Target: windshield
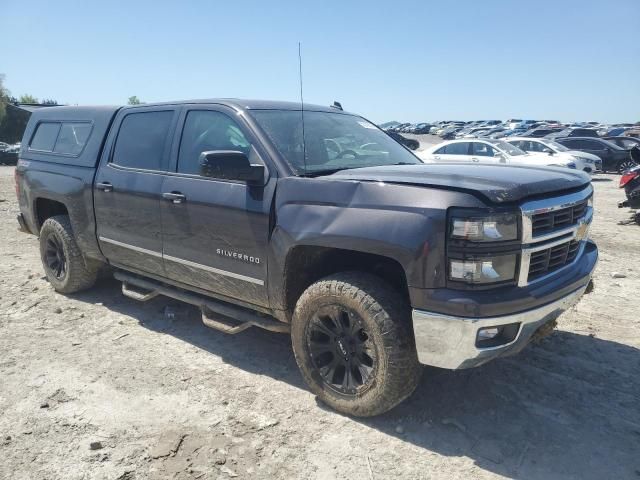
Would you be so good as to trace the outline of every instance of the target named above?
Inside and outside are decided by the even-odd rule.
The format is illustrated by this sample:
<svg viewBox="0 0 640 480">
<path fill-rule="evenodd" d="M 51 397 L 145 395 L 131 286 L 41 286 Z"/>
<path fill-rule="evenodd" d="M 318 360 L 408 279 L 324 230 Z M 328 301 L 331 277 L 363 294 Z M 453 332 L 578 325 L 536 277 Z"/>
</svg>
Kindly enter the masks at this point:
<svg viewBox="0 0 640 480">
<path fill-rule="evenodd" d="M 506 142 L 501 141 L 493 143 L 493 145 L 502 151 L 507 153 L 509 156 L 513 156 L 526 155 L 526 152 L 515 146 Z"/>
<path fill-rule="evenodd" d="M 375 166 L 403 164 L 421 164 L 420 160 L 376 126 L 360 117 L 340 113 L 309 111 L 304 111 L 304 150 L 302 139 L 302 117 L 300 111 L 273 110 L 253 110 L 251 114 L 269 137 L 279 152 L 299 175 L 329 173 L 339 170 Z M 306 160 L 303 154 L 303 149 L 306 153 Z"/>
<path fill-rule="evenodd" d="M 564 152 L 569 151 L 569 148 L 557 142 L 553 141 L 548 141 L 545 143 L 550 146 L 555 150 L 560 152 Z"/>
</svg>

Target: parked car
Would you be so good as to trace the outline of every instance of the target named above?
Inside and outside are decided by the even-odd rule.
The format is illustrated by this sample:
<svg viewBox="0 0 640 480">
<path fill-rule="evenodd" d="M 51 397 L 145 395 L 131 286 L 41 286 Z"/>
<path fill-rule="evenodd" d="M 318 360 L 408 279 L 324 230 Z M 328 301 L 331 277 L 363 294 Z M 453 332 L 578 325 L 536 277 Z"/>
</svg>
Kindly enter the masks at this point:
<svg viewBox="0 0 640 480">
<path fill-rule="evenodd" d="M 431 131 L 432 125 L 428 123 L 421 123 L 417 125 L 413 133 L 418 134 L 427 134 Z"/>
<path fill-rule="evenodd" d="M 521 350 L 540 329 L 545 332 L 562 312 L 577 303 L 589 285 L 599 252 L 588 236 L 594 191 L 586 174 L 569 170 L 476 165 L 470 177 L 468 165 L 426 165 L 363 117 L 314 105 L 304 115 L 304 137 L 299 103 L 221 100 L 115 107 L 54 107 L 34 111 L 28 123 L 15 176 L 20 229 L 38 235 L 43 268 L 50 285 L 64 295 L 93 287 L 99 272 L 110 266 L 127 297 L 142 302 L 161 294 L 201 307 L 203 323 L 222 332 L 236 333 L 252 326 L 290 333 L 294 355 L 306 382 L 323 403 L 349 415 L 372 416 L 391 409 L 414 391 L 421 376 L 421 363 L 449 369 L 470 368 Z"/>
<path fill-rule="evenodd" d="M 0 152 L 2 152 L 9 148 L 10 146 L 11 145 L 4 142 L 0 142 Z"/>
<path fill-rule="evenodd" d="M 487 131 L 491 129 L 491 127 L 484 126 L 482 127 L 476 127 L 465 129 L 459 131 L 455 134 L 455 138 L 475 138 L 479 134 Z"/>
<path fill-rule="evenodd" d="M 439 135 L 442 139 L 446 140 L 455 138 L 456 134 L 464 128 L 460 126 L 454 126 L 443 130 Z"/>
<path fill-rule="evenodd" d="M 617 136 L 613 137 L 603 137 L 603 139 L 615 144 L 624 149 L 629 150 L 633 148 L 640 148 L 640 138 L 624 136 Z"/>
<path fill-rule="evenodd" d="M 634 209 L 640 209 L 640 166 L 636 166 L 624 173 L 620 178 L 619 187 L 625 189 L 626 200 L 618 204 L 619 208 L 626 207 Z M 638 219 L 640 219 L 640 211 L 636 217 L 636 221 L 639 223 Z"/>
<path fill-rule="evenodd" d="M 399 143 L 408 148 L 412 150 L 418 149 L 420 145 L 419 141 L 412 139 L 407 138 L 400 134 L 396 132 L 386 132 L 389 136 Z"/>
<path fill-rule="evenodd" d="M 624 132 L 624 136 L 639 138 L 640 138 L 640 127 L 634 127 Z"/>
<path fill-rule="evenodd" d="M 525 151 L 531 153 L 541 153 L 553 156 L 557 158 L 562 158 L 575 163 L 577 169 L 592 174 L 602 170 L 602 160 L 597 156 L 589 153 L 578 151 L 572 151 L 563 145 L 551 140 L 545 138 L 525 137 L 510 137 L 505 141 Z"/>
<path fill-rule="evenodd" d="M 564 137 L 591 137 L 598 138 L 599 136 L 596 130 L 592 128 L 574 127 L 570 127 L 565 129 L 554 132 L 547 135 L 546 134 L 546 138 L 552 139 L 556 139 Z"/>
<path fill-rule="evenodd" d="M 640 166 L 636 166 L 623 174 L 620 180 L 619 187 L 625 189 L 626 200 L 619 202 L 618 207 L 623 208 L 627 207 L 634 209 L 640 209 Z M 635 212 L 634 217 L 635 222 L 640 226 L 640 210 Z"/>
<path fill-rule="evenodd" d="M 548 166 L 564 167 L 572 169 L 576 169 L 576 164 L 572 159 L 552 157 L 545 153 L 528 153 L 502 140 L 484 139 L 474 140 L 457 140 L 445 142 L 434 146 L 418 154 L 425 162 L 453 162 L 476 163 L 503 164 L 535 166 L 541 167 Z"/>
<path fill-rule="evenodd" d="M 533 137 L 539 138 L 554 133 L 559 130 L 555 128 L 541 127 L 537 127 L 523 132 L 520 136 L 532 138 Z"/>
<path fill-rule="evenodd" d="M 600 138 L 580 137 L 564 137 L 562 138 L 557 138 L 556 141 L 571 150 L 576 150 L 596 155 L 602 159 L 602 168 L 603 172 L 612 171 L 620 173 L 636 165 L 629 151 L 622 148 L 606 140 Z"/>
<path fill-rule="evenodd" d="M 613 137 L 623 135 L 625 131 L 629 130 L 631 128 L 629 127 L 616 126 L 614 127 L 609 127 L 598 130 L 598 134 L 603 137 Z"/>
</svg>

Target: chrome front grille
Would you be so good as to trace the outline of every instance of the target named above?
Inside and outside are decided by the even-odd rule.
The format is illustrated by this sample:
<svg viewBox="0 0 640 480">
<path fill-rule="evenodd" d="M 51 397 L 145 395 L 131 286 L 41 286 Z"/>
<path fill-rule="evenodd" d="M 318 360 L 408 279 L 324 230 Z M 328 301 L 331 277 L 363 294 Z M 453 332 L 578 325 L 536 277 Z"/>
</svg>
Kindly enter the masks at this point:
<svg viewBox="0 0 640 480">
<path fill-rule="evenodd" d="M 575 205 L 547 212 L 539 213 L 532 215 L 531 219 L 532 227 L 532 235 L 534 237 L 573 225 L 577 223 L 579 219 L 585 215 L 588 205 L 587 199 Z"/>
<path fill-rule="evenodd" d="M 534 279 L 553 272 L 573 262 L 576 258 L 579 251 L 580 241 L 573 240 L 552 247 L 547 249 L 537 251 L 531 254 L 527 279 L 529 283 Z"/>
<path fill-rule="evenodd" d="M 593 209 L 590 202 L 593 190 L 590 186 L 582 191 L 557 197 L 527 202 L 522 207 L 522 249 L 518 285 L 523 286 L 539 281 L 571 264 L 576 261 L 580 254 L 588 237 L 588 230 L 593 217 Z"/>
</svg>

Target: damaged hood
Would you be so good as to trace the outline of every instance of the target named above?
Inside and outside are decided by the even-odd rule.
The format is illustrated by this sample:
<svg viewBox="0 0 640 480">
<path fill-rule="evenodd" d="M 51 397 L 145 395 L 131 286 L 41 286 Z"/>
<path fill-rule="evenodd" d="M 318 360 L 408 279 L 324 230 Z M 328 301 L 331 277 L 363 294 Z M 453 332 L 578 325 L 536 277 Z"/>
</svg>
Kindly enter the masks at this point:
<svg viewBox="0 0 640 480">
<path fill-rule="evenodd" d="M 479 194 L 494 203 L 518 202 L 528 197 L 559 193 L 563 191 L 578 189 L 590 184 L 590 177 L 585 173 L 565 168 L 521 166 L 491 165 L 466 163 L 462 164 L 454 163 L 448 164 L 403 165 L 359 168 L 340 171 L 324 178 L 417 185 L 435 188 L 461 190 Z"/>
</svg>

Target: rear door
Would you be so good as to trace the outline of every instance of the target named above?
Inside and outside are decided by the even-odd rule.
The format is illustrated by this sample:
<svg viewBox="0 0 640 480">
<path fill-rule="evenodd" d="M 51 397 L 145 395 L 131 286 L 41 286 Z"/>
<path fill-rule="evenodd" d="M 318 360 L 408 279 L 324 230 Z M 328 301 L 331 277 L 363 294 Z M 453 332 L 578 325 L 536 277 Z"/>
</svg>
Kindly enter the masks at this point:
<svg viewBox="0 0 640 480">
<path fill-rule="evenodd" d="M 434 158 L 436 161 L 447 162 L 466 162 L 470 161 L 470 146 L 469 142 L 455 142 L 447 145 L 438 150 L 439 154 L 435 154 Z"/>
<path fill-rule="evenodd" d="M 161 222 L 160 212 L 161 186 L 169 164 L 169 155 L 171 139 L 177 118 L 176 108 L 164 106 L 124 109 L 116 119 L 104 151 L 94 185 L 94 204 L 99 244 L 102 251 L 112 264 L 128 269 L 159 275 L 163 274 Z"/>
<path fill-rule="evenodd" d="M 264 186 L 249 186 L 244 182 L 200 176 L 199 159 L 201 152 L 219 150 L 241 151 L 248 155 L 250 162 L 265 164 L 263 160 L 267 155 L 242 118 L 228 107 L 211 105 L 186 106 L 181 118 L 172 154 L 172 173 L 164 179 L 161 193 L 170 198 L 162 200 L 163 248 L 165 271 L 168 278 L 220 295 L 256 305 L 269 305 L 265 283 L 267 272 L 267 255 L 271 204 L 276 185 L 275 168 Z"/>
</svg>

